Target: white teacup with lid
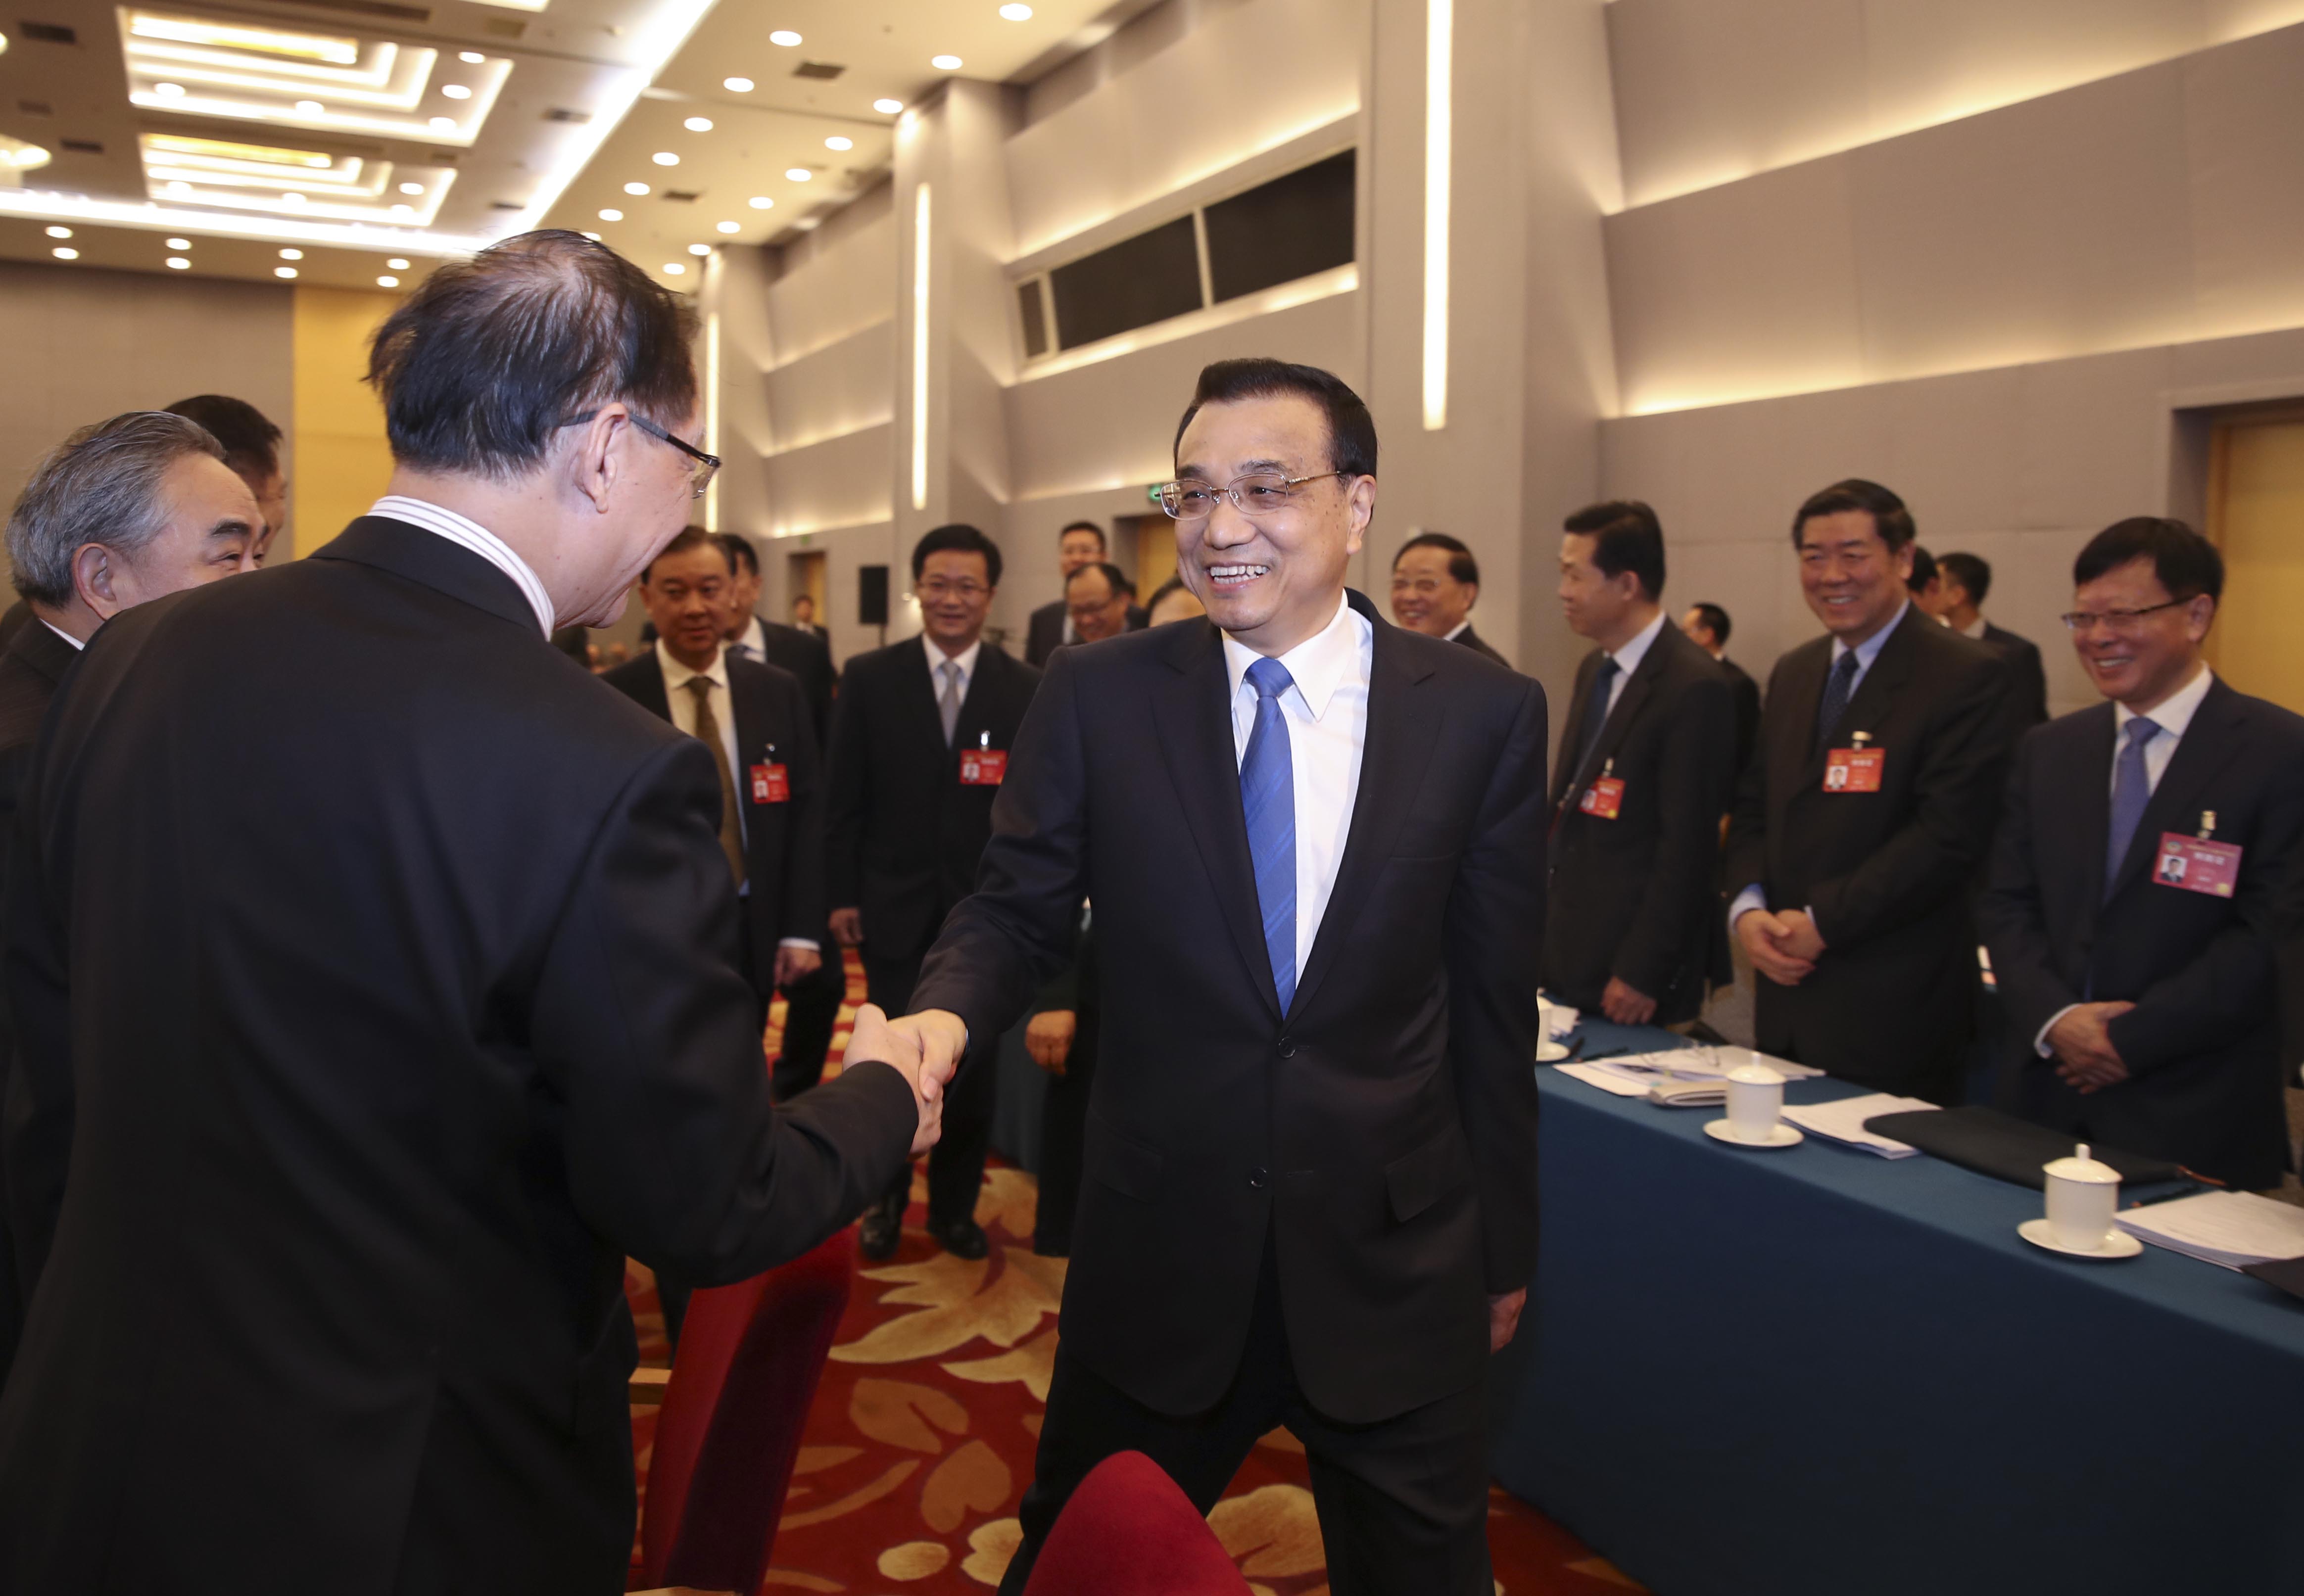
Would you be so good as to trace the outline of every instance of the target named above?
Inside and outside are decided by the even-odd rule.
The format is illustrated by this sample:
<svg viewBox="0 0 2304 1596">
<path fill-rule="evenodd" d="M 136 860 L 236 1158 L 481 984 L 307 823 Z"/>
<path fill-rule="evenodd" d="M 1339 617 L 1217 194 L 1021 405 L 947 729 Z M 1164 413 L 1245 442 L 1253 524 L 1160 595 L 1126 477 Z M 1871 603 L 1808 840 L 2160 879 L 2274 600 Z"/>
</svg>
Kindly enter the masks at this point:
<svg viewBox="0 0 2304 1596">
<path fill-rule="evenodd" d="M 2111 1244 L 2122 1178 L 2112 1167 L 2093 1158 L 2088 1144 L 2080 1144 L 2072 1155 L 2053 1161 L 2043 1167 L 2046 1177 L 2046 1216 L 2051 1236 L 2057 1245 L 2071 1251 L 2097 1251 Z"/>
<path fill-rule="evenodd" d="M 1740 1142 L 1766 1144 L 1776 1136 L 1783 1102 L 1784 1077 L 1753 1056 L 1728 1070 L 1724 1077 L 1726 1116 L 1732 1135 Z"/>
</svg>

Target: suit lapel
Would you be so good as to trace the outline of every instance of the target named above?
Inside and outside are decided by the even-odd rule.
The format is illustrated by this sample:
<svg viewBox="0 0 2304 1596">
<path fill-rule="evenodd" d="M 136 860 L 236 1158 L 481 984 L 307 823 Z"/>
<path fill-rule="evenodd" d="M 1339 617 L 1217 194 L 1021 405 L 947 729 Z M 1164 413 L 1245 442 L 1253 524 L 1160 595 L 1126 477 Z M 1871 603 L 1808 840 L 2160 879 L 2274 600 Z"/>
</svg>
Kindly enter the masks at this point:
<svg viewBox="0 0 2304 1596">
<path fill-rule="evenodd" d="M 1254 865 L 1248 843 L 1231 720 L 1231 689 L 1220 636 L 1214 625 L 1199 621 L 1173 627 L 1176 636 L 1165 654 L 1173 674 L 1157 683 L 1151 697 L 1158 744 L 1189 830 L 1200 852 L 1224 920 L 1257 989 L 1276 1018 L 1281 1013 L 1254 888 Z"/>
<path fill-rule="evenodd" d="M 909 655 L 900 668 L 898 695 L 905 717 L 915 721 L 916 730 L 907 739 L 919 739 L 923 746 L 942 750 L 945 746 L 937 701 L 934 666 L 942 663 L 944 656 L 932 650 L 923 637 L 916 636 L 904 646 Z M 970 684 L 971 694 L 982 671 L 983 654 L 978 655 L 978 668 Z M 964 696 L 961 713 L 964 719 L 967 700 Z"/>
<path fill-rule="evenodd" d="M 1663 630 L 1659 632 L 1618 696 L 1596 744 L 1590 762 L 1593 773 L 1577 772 L 1580 779 L 1597 772 L 1621 747 L 1665 666 L 1668 643 Z M 1668 621 L 1664 631 L 1673 630 Z"/>
<path fill-rule="evenodd" d="M 661 658 L 654 646 L 650 645 L 641 658 L 644 664 L 636 684 L 642 690 L 634 697 L 643 707 L 667 722 L 672 722 L 667 688 L 663 671 Z"/>
<path fill-rule="evenodd" d="M 1571 702 L 1555 764 L 1551 803 L 1556 809 L 1572 789 L 1577 772 L 1574 767 L 1576 752 L 1581 746 L 1592 678 L 1601 654 L 1596 650 L 1588 653 L 1580 663 L 1571 690 Z"/>
<path fill-rule="evenodd" d="M 1815 705 L 1808 714 L 1811 743 L 1800 785 L 1820 786 L 1829 748 L 1846 746 L 1855 731 L 1869 732 L 1872 746 L 1880 747 L 1879 726 L 1886 720 L 1898 692 L 1914 677 L 1917 648 L 1910 628 L 1917 624 L 1937 624 L 1912 608 L 1905 612 L 1859 681 L 1835 728 L 1828 729 L 1824 748 L 1814 747 Z M 1821 705 L 1821 678 L 1816 701 Z"/>
<path fill-rule="evenodd" d="M 2081 862 L 2090 891 L 2086 900 L 2091 907 L 2105 900 L 2104 881 L 2109 832 L 2109 783 L 2114 737 L 2113 707 L 2107 703 L 2088 710 L 2083 756 L 2050 777 L 2060 788 L 2060 802 L 2044 812 L 2071 827 L 2071 844 L 2081 850 Z"/>
<path fill-rule="evenodd" d="M 1827 638 L 1820 648 L 1809 645 L 1804 654 L 1800 651 L 1773 686 L 1766 703 L 1765 718 L 1774 737 L 1792 739 L 1790 793 L 1820 782 L 1821 761 L 1813 757 L 1814 730 L 1825 677 L 1830 668 L 1830 643 Z M 1787 765 L 1773 764 L 1768 768 L 1772 779 Z M 1782 719 L 1777 718 L 1778 705 L 1782 705 Z M 1772 730 L 1780 724 L 1783 732 Z"/>
<path fill-rule="evenodd" d="M 2146 807 L 2113 884 L 2115 894 L 2145 874 L 2163 832 L 2193 833 L 2199 829 L 2200 793 L 2241 748 L 2240 739 L 2227 734 L 2238 722 L 2233 690 L 2216 678 L 2176 748 Z M 2109 756 L 2103 777 L 2109 782 Z"/>
</svg>

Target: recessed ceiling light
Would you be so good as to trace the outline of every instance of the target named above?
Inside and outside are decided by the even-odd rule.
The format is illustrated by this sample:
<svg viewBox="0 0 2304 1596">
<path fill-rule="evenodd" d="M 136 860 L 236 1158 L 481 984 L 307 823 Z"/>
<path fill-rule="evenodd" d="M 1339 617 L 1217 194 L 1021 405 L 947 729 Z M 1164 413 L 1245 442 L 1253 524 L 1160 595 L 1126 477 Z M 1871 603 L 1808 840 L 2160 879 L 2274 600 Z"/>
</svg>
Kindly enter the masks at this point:
<svg viewBox="0 0 2304 1596">
<path fill-rule="evenodd" d="M 72 228 L 60 225 L 51 225 L 46 228 L 46 235 L 54 239 L 68 239 L 73 236 Z"/>
<path fill-rule="evenodd" d="M 413 215 L 413 207 L 404 203 L 395 203 L 390 207 L 390 212 L 393 215 L 405 217 Z"/>
<path fill-rule="evenodd" d="M 452 131 L 455 130 L 456 124 L 453 117 L 439 115 L 428 118 L 428 125 L 432 130 L 439 131 Z"/>
<path fill-rule="evenodd" d="M 632 182 L 623 184 L 623 191 L 628 195 L 638 197 L 648 195 L 650 191 L 649 185 L 642 182 Z"/>
<path fill-rule="evenodd" d="M 807 167 L 792 167 L 786 171 L 785 175 L 788 180 L 797 182 L 802 182 L 811 181 L 813 174 Z"/>
<path fill-rule="evenodd" d="M 594 242 L 603 242 L 603 235 L 596 232 L 586 231 L 580 235 Z"/>
<path fill-rule="evenodd" d="M 460 52 L 458 58 L 462 63 L 468 64 L 484 64 L 487 57 L 481 53 L 470 51 Z"/>
<path fill-rule="evenodd" d="M 291 191 L 282 194 L 282 202 L 292 205 L 303 205 L 306 201 L 306 197 L 303 193 L 296 191 Z"/>
<path fill-rule="evenodd" d="M 614 208 L 603 208 L 597 212 L 597 217 L 600 221 L 613 223 L 623 220 L 623 212 Z"/>
<path fill-rule="evenodd" d="M 885 97 L 874 100 L 872 109 L 880 114 L 893 115 L 902 112 L 904 108 L 902 101 L 891 97 Z"/>
<path fill-rule="evenodd" d="M 411 267 L 411 260 L 402 258 L 390 258 L 385 263 L 388 268 L 394 271 L 404 271 Z"/>
<path fill-rule="evenodd" d="M 444 97 L 454 100 L 464 100 L 470 98 L 472 91 L 468 86 L 458 84 L 443 85 L 441 91 Z"/>
<path fill-rule="evenodd" d="M 182 97 L 187 92 L 183 85 L 171 81 L 164 81 L 154 84 L 155 92 L 161 97 L 171 98 Z"/>
<path fill-rule="evenodd" d="M 854 148 L 854 141 L 850 138 L 835 135 L 826 139 L 825 144 L 827 148 L 836 151 L 847 151 Z"/>
<path fill-rule="evenodd" d="M 165 191 L 173 197 L 190 196 L 193 190 L 190 182 L 178 180 L 167 183 Z"/>
<path fill-rule="evenodd" d="M 300 249 L 292 248 L 284 248 L 278 252 L 281 259 L 292 261 L 303 258 L 303 252 Z"/>
<path fill-rule="evenodd" d="M 658 151 L 652 156 L 653 162 L 658 165 L 666 167 L 676 166 L 680 161 L 680 157 L 676 153 L 666 151 Z"/>
<path fill-rule="evenodd" d="M 998 13 L 1003 19 L 1013 21 L 1029 21 L 1034 13 L 1029 4 L 1012 3 L 1001 5 Z"/>
<path fill-rule="evenodd" d="M 186 250 L 192 247 L 191 239 L 172 236 L 165 241 L 165 246 L 172 250 Z"/>
<path fill-rule="evenodd" d="M 309 99 L 296 101 L 293 107 L 298 114 L 307 116 L 318 116 L 326 114 L 326 106 L 320 102 Z"/>
<path fill-rule="evenodd" d="M 740 76 L 733 76 L 724 79 L 724 88 L 731 92 L 742 93 L 750 92 L 755 87 L 754 80 Z"/>
<path fill-rule="evenodd" d="M 690 245 L 689 251 L 690 255 L 698 257 L 708 257 L 712 252 L 712 246 L 702 243 Z"/>
<path fill-rule="evenodd" d="M 682 275 L 687 268 L 683 263 L 678 262 L 667 262 L 662 268 L 665 273 L 669 275 Z"/>
<path fill-rule="evenodd" d="M 780 30 L 772 32 L 769 37 L 771 43 L 779 46 L 791 47 L 797 47 L 803 42 L 802 38 L 799 33 L 787 30 Z"/>
<path fill-rule="evenodd" d="M 172 256 L 167 258 L 165 264 L 171 269 L 189 269 L 192 264 L 190 259 L 182 256 Z"/>
<path fill-rule="evenodd" d="M 419 182 L 411 181 L 403 182 L 399 185 L 399 191 L 405 195 L 417 196 L 424 193 L 424 186 Z"/>
<path fill-rule="evenodd" d="M 741 224 L 735 221 L 730 220 L 722 222 L 716 224 L 716 230 L 723 234 L 734 234 L 741 231 Z"/>
<path fill-rule="evenodd" d="M 708 117 L 694 116 L 685 119 L 683 125 L 690 131 L 700 133 L 707 132 L 713 130 L 714 124 Z"/>
<path fill-rule="evenodd" d="M 393 275 L 380 275 L 376 280 L 378 286 L 389 289 L 397 287 L 401 284 L 399 278 Z"/>
<path fill-rule="evenodd" d="M 52 249 L 52 254 L 55 258 L 63 260 L 72 260 L 79 258 L 79 250 L 67 247 L 59 247 Z"/>
<path fill-rule="evenodd" d="M 772 198 L 762 196 L 756 196 L 750 198 L 748 202 L 750 208 L 765 211 L 773 208 L 775 202 Z"/>
<path fill-rule="evenodd" d="M 931 66 L 941 71 L 959 71 L 963 64 L 962 58 L 950 55 L 940 55 L 931 58 Z"/>
<path fill-rule="evenodd" d="M 284 279 L 294 279 L 299 275 L 298 269 L 292 266 L 284 266 L 275 268 L 275 276 Z"/>
</svg>

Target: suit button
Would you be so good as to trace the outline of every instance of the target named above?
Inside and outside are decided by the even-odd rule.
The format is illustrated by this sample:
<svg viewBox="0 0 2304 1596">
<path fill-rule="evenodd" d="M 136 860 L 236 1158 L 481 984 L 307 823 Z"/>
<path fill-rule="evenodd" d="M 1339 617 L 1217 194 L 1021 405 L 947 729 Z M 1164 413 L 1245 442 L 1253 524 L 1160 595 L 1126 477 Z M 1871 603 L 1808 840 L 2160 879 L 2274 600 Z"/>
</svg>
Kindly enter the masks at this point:
<svg viewBox="0 0 2304 1596">
<path fill-rule="evenodd" d="M 1283 1059 L 1292 1059 L 1296 1055 L 1297 1044 L 1292 1037 L 1284 1035 L 1279 1039 L 1276 1047 L 1277 1054 Z"/>
<path fill-rule="evenodd" d="M 1249 1171 L 1249 1183 L 1252 1188 L 1261 1190 L 1266 1186 L 1268 1179 L 1267 1170 L 1262 1167 L 1256 1167 Z"/>
</svg>

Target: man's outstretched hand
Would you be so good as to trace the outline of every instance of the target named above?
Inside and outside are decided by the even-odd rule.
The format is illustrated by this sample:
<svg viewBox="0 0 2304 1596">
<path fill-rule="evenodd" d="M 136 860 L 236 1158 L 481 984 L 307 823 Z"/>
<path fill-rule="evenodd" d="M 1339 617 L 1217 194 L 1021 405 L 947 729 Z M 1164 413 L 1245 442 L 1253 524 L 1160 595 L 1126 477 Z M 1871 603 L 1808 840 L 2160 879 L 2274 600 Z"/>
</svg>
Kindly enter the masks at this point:
<svg viewBox="0 0 2304 1596">
<path fill-rule="evenodd" d="M 890 1032 L 919 1050 L 923 1073 L 935 1075 L 941 1086 L 949 1083 L 959 1068 L 968 1046 L 969 1035 L 966 1025 L 956 1014 L 938 1009 L 911 1013 L 890 1022 Z"/>
<path fill-rule="evenodd" d="M 940 1136 L 944 1089 L 953 1069 L 928 1068 L 917 1036 L 897 1028 L 909 1021 L 891 1023 L 879 1007 L 867 1003 L 859 1009 L 843 1059 L 843 1069 L 868 1061 L 885 1062 L 902 1075 L 913 1092 L 919 1121 L 911 1150 L 914 1155 L 928 1151 Z"/>
</svg>

